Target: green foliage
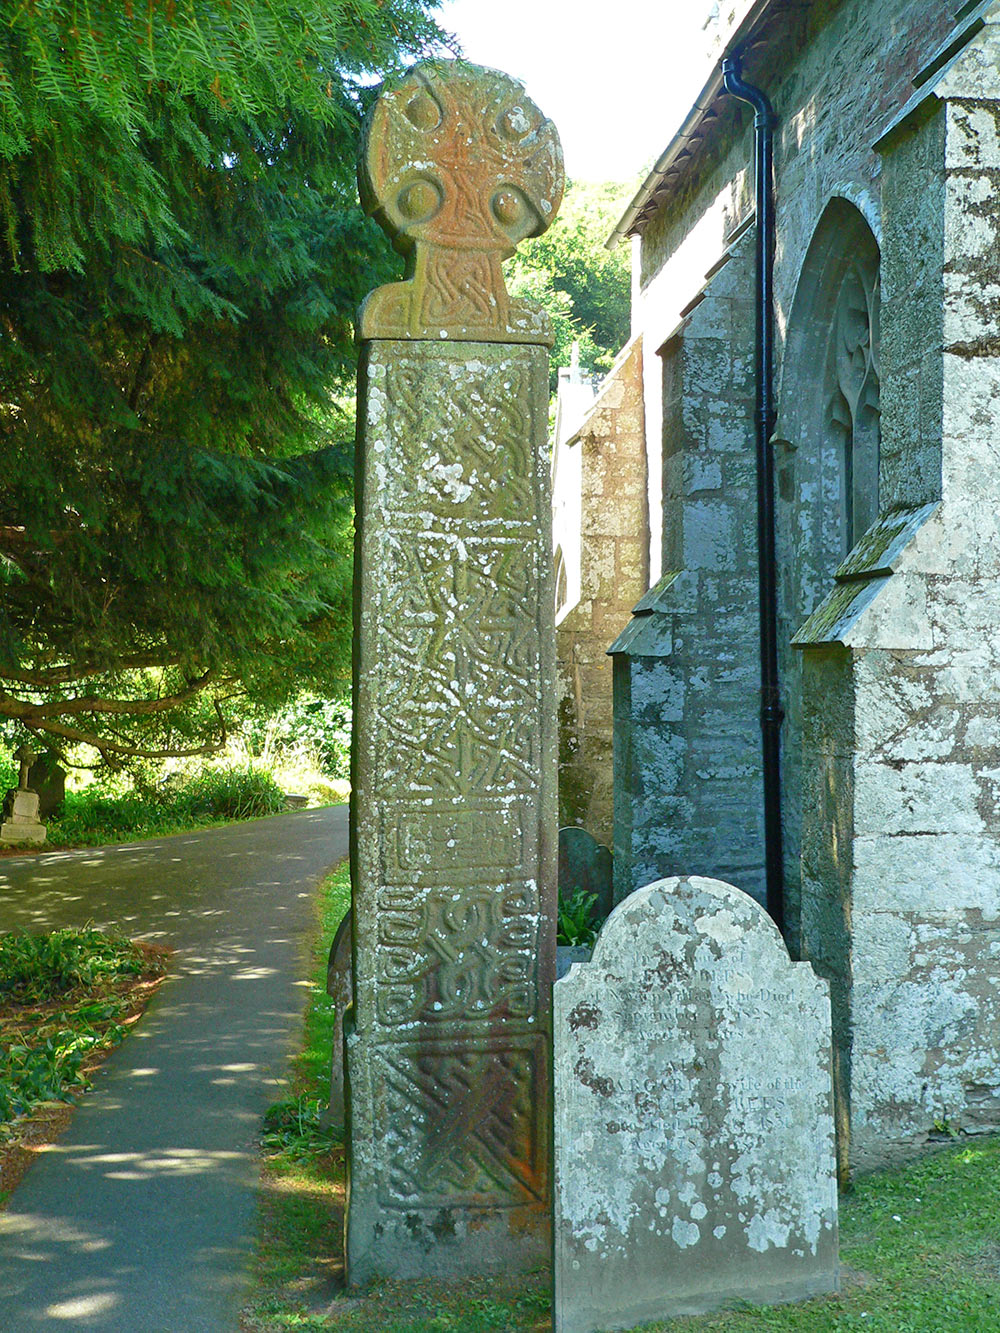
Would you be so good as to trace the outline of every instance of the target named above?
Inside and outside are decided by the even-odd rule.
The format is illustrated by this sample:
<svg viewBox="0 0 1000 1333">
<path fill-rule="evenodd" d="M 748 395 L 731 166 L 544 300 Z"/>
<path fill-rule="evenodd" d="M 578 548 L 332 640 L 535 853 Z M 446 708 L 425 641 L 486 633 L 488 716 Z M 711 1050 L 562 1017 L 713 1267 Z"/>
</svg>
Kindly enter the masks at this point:
<svg viewBox="0 0 1000 1333">
<path fill-rule="evenodd" d="M 251 766 L 206 771 L 179 788 L 146 786 L 140 789 L 111 790 L 96 784 L 77 792 L 67 792 L 62 812 L 48 822 L 47 831 L 49 845 L 97 845 L 153 837 L 223 822 L 262 817 L 284 809 L 284 793 L 268 771 Z"/>
<path fill-rule="evenodd" d="M 303 694 L 293 699 L 273 713 L 257 708 L 244 720 L 242 734 L 266 763 L 282 755 L 298 751 L 312 755 L 324 776 L 333 779 L 348 779 L 349 773 L 352 716 L 350 698 L 346 695 L 325 698 L 310 694 Z"/>
<path fill-rule="evenodd" d="M 13 932 L 0 935 L 0 1003 L 46 1003 L 78 988 L 89 987 L 116 977 L 140 975 L 148 964 L 127 940 L 111 938 L 94 929 L 65 929 L 45 934 Z"/>
<path fill-rule="evenodd" d="M 63 744 L 88 740 L 110 757 L 196 750 L 221 740 L 227 718 L 247 695 L 273 705 L 309 684 L 344 683 L 349 658 L 352 423 L 342 400 L 354 371 L 352 316 L 365 291 L 398 271 L 388 243 L 355 203 L 354 169 L 360 121 L 377 77 L 424 50 L 437 32 L 427 14 L 434 0 L 154 0 L 39 0 L 12 7 L 0 29 L 0 275 L 4 292 L 4 332 L 0 352 L 0 713 Z"/>
<path fill-rule="evenodd" d="M 43 1033 L 37 1029 L 26 1034 L 25 1042 L 15 1042 L 0 1049 L 0 1124 L 30 1113 L 38 1103 L 50 1101 L 72 1101 L 77 1093 L 89 1086 L 81 1068 L 88 1056 L 102 1044 L 102 1035 L 94 1031 L 80 1031 L 75 1028 L 60 1028 Z"/>
<path fill-rule="evenodd" d="M 570 182 L 560 212 L 551 228 L 542 236 L 524 245 L 506 267 L 511 294 L 536 300 L 546 308 L 554 324 L 553 373 L 570 362 L 571 343 L 580 343 L 580 365 L 586 373 L 606 373 L 630 335 L 630 272 L 628 247 L 620 246 L 609 252 L 604 243 L 621 214 L 628 187 L 612 183 L 596 184 Z"/>
<path fill-rule="evenodd" d="M 336 1017 L 336 1005 L 326 990 L 329 951 L 338 927 L 351 907 L 351 886 L 349 865 L 346 861 L 331 872 L 320 887 L 317 911 L 317 933 L 313 951 L 308 998 L 306 1008 L 303 1046 L 296 1063 L 296 1085 L 299 1091 L 327 1102 L 329 1097 L 330 1061 Z"/>
<path fill-rule="evenodd" d="M 271 168 L 309 150 L 323 134 L 338 148 L 356 125 L 356 79 L 380 75 L 404 53 L 422 50 L 435 33 L 421 0 L 340 0 L 335 5 L 316 0 L 155 0 L 142 6 L 108 0 L 38 0 L 13 7 L 0 32 L 0 158 L 8 164 L 0 200 L 4 239 L 16 269 L 89 271 L 97 254 L 129 243 L 138 272 L 121 277 L 124 284 L 156 281 L 150 269 L 158 259 L 143 247 L 185 245 L 213 229 L 198 194 L 216 183 L 215 202 L 225 213 L 238 202 L 207 171 L 232 171 L 231 179 L 252 185 Z M 225 308 L 220 296 L 196 274 L 170 266 L 169 255 L 160 282 L 177 277 L 175 290 L 157 292 L 157 305 Z M 343 180 L 343 163 L 332 169 Z"/>
<path fill-rule="evenodd" d="M 265 1114 L 262 1145 L 269 1154 L 282 1154 L 296 1162 L 328 1155 L 342 1140 L 342 1128 L 322 1124 L 323 1105 L 320 1099 L 300 1094 L 271 1105 Z"/>
<path fill-rule="evenodd" d="M 163 832 L 174 831 L 174 822 L 165 796 L 160 798 L 152 794 L 135 791 L 111 793 L 96 787 L 89 787 L 79 792 L 67 792 L 61 812 L 47 822 L 47 840 L 51 846 L 96 845 L 126 841 Z"/>
<path fill-rule="evenodd" d="M 186 786 L 174 800 L 175 809 L 186 810 L 193 818 L 234 821 L 261 817 L 283 810 L 285 803 L 284 794 L 272 776 L 267 771 L 251 767 L 210 770 Z"/>
<path fill-rule="evenodd" d="M 93 929 L 65 929 L 47 934 L 9 933 L 0 935 L 0 1127 L 31 1112 L 40 1102 L 71 1101 L 89 1085 L 84 1067 L 96 1052 L 109 1049 L 123 1040 L 125 1002 L 113 991 L 116 982 L 141 976 L 162 975 L 162 970 L 128 940 L 113 938 Z"/>
<path fill-rule="evenodd" d="M 588 893 L 578 888 L 569 897 L 559 899 L 557 918 L 557 944 L 573 947 L 592 947 L 596 939 L 600 924 L 596 918 L 597 895 Z"/>
</svg>

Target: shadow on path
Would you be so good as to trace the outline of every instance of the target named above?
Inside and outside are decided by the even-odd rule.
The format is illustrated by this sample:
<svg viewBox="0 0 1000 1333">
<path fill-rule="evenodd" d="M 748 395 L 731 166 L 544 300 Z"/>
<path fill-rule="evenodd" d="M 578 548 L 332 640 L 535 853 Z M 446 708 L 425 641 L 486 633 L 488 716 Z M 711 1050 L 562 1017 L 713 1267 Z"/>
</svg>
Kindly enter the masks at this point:
<svg viewBox="0 0 1000 1333">
<path fill-rule="evenodd" d="M 336 806 L 134 845 L 0 860 L 0 931 L 79 925 L 116 926 L 131 936 L 165 942 L 178 951 L 170 974 L 138 1028 L 111 1057 L 66 1134 L 30 1171 L 0 1218 L 0 1325 L 6 1333 L 91 1329 L 117 1333 L 235 1333 L 255 1219 L 256 1145 L 262 1111 L 278 1095 L 304 1007 L 312 893 L 322 874 L 347 855 L 347 808 Z"/>
</svg>

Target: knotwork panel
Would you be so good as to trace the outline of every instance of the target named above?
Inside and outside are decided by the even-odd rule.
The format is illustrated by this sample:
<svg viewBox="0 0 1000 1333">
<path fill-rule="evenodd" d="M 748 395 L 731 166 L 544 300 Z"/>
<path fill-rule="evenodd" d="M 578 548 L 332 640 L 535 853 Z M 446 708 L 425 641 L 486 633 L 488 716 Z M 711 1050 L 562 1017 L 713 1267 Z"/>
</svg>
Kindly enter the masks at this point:
<svg viewBox="0 0 1000 1333">
<path fill-rule="evenodd" d="M 452 1272 L 468 1271 L 471 1256 L 491 1268 L 503 1253 L 543 1258 L 547 1241 L 547 1047 L 553 974 L 556 860 L 554 639 L 544 351 L 537 347 L 390 342 L 366 348 L 358 561 L 357 666 L 352 811 L 354 849 L 355 1033 L 347 1042 L 352 1128 L 352 1181 L 348 1233 L 351 1272 L 419 1272 L 429 1248 L 447 1250 Z M 413 1209 L 442 1211 L 417 1225 Z M 447 1238 L 465 1236 L 460 1253 Z"/>
</svg>

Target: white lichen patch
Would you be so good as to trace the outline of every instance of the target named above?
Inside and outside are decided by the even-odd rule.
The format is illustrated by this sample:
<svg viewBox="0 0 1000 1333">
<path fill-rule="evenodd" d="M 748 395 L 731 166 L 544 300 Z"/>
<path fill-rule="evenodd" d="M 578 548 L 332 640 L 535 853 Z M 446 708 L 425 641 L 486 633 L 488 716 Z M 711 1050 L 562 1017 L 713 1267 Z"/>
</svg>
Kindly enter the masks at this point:
<svg viewBox="0 0 1000 1333">
<path fill-rule="evenodd" d="M 693 1223 L 686 1222 L 678 1216 L 674 1219 L 670 1234 L 673 1241 L 679 1248 L 684 1249 L 697 1244 L 701 1238 L 701 1233 L 699 1227 Z"/>
</svg>

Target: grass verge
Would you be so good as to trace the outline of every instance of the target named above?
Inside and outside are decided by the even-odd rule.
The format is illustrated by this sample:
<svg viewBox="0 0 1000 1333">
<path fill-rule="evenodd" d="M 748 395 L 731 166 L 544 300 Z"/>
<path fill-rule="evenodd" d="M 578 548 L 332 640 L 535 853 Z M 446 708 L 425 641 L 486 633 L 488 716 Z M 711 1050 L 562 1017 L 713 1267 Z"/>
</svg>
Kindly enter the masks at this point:
<svg viewBox="0 0 1000 1333">
<path fill-rule="evenodd" d="M 23 856 L 62 848 L 91 847 L 156 838 L 259 818 L 286 811 L 289 800 L 271 773 L 252 767 L 209 770 L 176 789 L 109 792 L 93 786 L 67 794 L 59 815 L 48 818 L 46 843 L 39 845 L 18 845 L 0 848 L 0 857 Z M 344 799 L 329 787 L 312 804 L 338 804 Z"/>
<path fill-rule="evenodd" d="M 165 974 L 168 951 L 159 946 L 113 938 L 95 930 L 64 930 L 39 935 L 17 932 L 0 935 L 0 1208 L 42 1147 L 53 1141 L 68 1123 L 72 1106 L 90 1086 L 92 1075 L 138 1019 Z"/>
<path fill-rule="evenodd" d="M 313 956 L 303 1049 L 296 1065 L 292 1097 L 272 1108 L 266 1124 L 259 1240 L 253 1293 L 241 1320 L 244 1333 L 444 1333 L 545 1333 L 552 1327 L 547 1273 L 463 1283 L 381 1283 L 361 1294 L 346 1294 L 343 1285 L 342 1249 L 345 1184 L 343 1147 L 323 1125 L 321 1112 L 327 1093 L 334 1012 L 325 990 L 327 950 L 349 901 L 349 875 L 345 864 L 326 880 L 320 893 L 318 942 Z M 841 1200 L 841 1256 L 845 1272 L 841 1294 L 797 1305 L 738 1310 L 644 1325 L 643 1333 L 910 1333 L 1000 1333 L 1000 1138 L 968 1139 L 909 1166 L 861 1177 L 852 1193 Z"/>
</svg>

